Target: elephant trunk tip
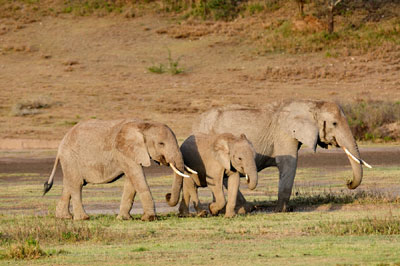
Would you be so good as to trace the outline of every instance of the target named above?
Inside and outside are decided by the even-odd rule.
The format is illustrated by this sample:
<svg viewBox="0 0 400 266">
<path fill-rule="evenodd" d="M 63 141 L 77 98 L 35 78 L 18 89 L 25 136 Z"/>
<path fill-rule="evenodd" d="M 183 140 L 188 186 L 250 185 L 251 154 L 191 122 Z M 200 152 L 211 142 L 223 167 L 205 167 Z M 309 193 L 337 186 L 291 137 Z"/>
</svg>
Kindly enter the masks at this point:
<svg viewBox="0 0 400 266">
<path fill-rule="evenodd" d="M 53 182 L 49 183 L 48 182 L 47 180 L 44 184 L 44 191 L 42 196 L 43 196 L 52 188 Z"/>
<path fill-rule="evenodd" d="M 347 181 L 347 186 L 348 188 L 353 190 L 354 189 L 355 189 L 360 185 L 358 184 L 357 183 L 350 180 Z"/>
<path fill-rule="evenodd" d="M 167 193 L 165 196 L 166 200 L 170 207 L 172 207 L 176 206 L 177 202 L 175 202 L 171 201 L 171 193 Z"/>
</svg>

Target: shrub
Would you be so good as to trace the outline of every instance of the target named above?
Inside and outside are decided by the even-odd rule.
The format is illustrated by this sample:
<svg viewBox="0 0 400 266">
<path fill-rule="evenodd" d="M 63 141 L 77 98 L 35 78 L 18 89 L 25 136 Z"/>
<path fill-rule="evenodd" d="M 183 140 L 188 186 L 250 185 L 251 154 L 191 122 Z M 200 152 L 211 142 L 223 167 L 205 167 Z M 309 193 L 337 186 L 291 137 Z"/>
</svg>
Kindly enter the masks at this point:
<svg viewBox="0 0 400 266">
<path fill-rule="evenodd" d="M 15 244 L 10 245 L 3 257 L 8 259 L 27 260 L 37 259 L 48 255 L 47 254 L 46 252 L 42 250 L 38 242 L 31 238 L 27 238 L 26 241 Z"/>
<path fill-rule="evenodd" d="M 11 109 L 11 115 L 16 116 L 23 116 L 39 114 L 41 109 L 50 108 L 51 104 L 49 99 L 50 98 L 41 96 L 31 99 L 23 100 L 14 104 Z"/>
<path fill-rule="evenodd" d="M 396 122 L 400 122 L 400 102 L 367 101 L 360 101 L 355 103 L 351 103 L 341 104 L 343 110 L 347 117 L 352 132 L 356 139 L 361 140 L 370 140 L 383 139 L 389 140 L 393 138 L 386 135 L 384 131 L 380 130 L 381 127 L 388 124 Z"/>
</svg>

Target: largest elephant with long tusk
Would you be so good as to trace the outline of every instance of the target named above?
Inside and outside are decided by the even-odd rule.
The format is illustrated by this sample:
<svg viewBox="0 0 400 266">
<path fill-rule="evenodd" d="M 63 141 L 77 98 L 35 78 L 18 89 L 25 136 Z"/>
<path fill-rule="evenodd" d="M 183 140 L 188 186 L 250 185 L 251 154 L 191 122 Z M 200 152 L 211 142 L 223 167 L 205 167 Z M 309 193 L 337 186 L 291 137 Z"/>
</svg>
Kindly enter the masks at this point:
<svg viewBox="0 0 400 266">
<path fill-rule="evenodd" d="M 349 158 L 353 171 L 353 179 L 348 181 L 347 185 L 349 189 L 355 189 L 360 185 L 363 175 L 362 165 L 370 166 L 362 160 L 356 143 L 342 109 L 336 103 L 321 101 L 304 101 L 286 101 L 270 104 L 257 109 L 235 106 L 212 109 L 202 114 L 193 126 L 193 132 L 213 133 L 221 133 L 228 132 L 237 135 L 244 133 L 253 144 L 256 151 L 256 163 L 258 171 L 271 166 L 276 166 L 279 170 L 279 182 L 277 211 L 286 211 L 291 194 L 297 167 L 298 151 L 303 143 L 315 151 L 318 145 L 324 148 L 331 146 L 343 148 Z M 239 192 L 238 201 L 245 203 L 244 197 Z"/>
</svg>

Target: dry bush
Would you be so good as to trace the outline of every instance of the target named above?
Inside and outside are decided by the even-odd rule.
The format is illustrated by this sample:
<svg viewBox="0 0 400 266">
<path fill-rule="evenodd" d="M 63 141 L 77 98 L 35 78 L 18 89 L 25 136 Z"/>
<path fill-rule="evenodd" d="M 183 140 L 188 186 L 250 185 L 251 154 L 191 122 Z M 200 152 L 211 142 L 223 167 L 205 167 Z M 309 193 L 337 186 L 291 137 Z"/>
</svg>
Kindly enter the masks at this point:
<svg viewBox="0 0 400 266">
<path fill-rule="evenodd" d="M 394 140 L 399 140 L 400 132 L 397 132 L 400 128 L 391 130 L 394 132 L 385 131 L 384 129 L 387 125 L 400 122 L 400 101 L 392 102 L 374 101 L 370 100 L 368 101 L 361 101 L 353 103 L 346 103 L 341 105 L 347 117 L 352 132 L 356 139 L 361 140 L 371 140 L 382 139 L 387 141 Z"/>
<path fill-rule="evenodd" d="M 40 96 L 32 99 L 23 100 L 14 104 L 11 109 L 11 115 L 16 116 L 23 116 L 39 114 L 41 109 L 50 108 L 51 106 L 51 102 L 49 98 L 47 97 Z"/>
</svg>

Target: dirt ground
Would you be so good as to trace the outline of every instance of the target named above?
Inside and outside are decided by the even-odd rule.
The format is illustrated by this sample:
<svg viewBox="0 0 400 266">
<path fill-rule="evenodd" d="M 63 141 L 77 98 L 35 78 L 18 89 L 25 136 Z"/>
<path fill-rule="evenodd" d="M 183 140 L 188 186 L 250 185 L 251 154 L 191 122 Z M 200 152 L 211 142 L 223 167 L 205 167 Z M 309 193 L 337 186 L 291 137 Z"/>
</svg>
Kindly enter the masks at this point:
<svg viewBox="0 0 400 266">
<path fill-rule="evenodd" d="M 241 33 L 250 27 L 240 27 L 240 21 L 231 23 L 211 22 L 176 27 L 177 23 L 168 17 L 156 16 L 145 16 L 129 19 L 118 17 L 78 17 L 60 15 L 56 17 L 43 17 L 35 20 L 17 21 L 1 19 L 2 30 L 0 39 L 0 139 L 20 139 L 59 140 L 68 129 L 78 121 L 92 118 L 103 119 L 134 117 L 167 123 L 176 133 L 179 139 L 184 139 L 190 132 L 191 124 L 198 114 L 214 106 L 229 104 L 242 104 L 248 106 L 257 106 L 270 101 L 295 98 L 320 99 L 343 101 L 354 101 L 362 99 L 387 100 L 400 100 L 400 61 L 399 51 L 389 51 L 384 47 L 376 52 L 357 56 L 353 55 L 328 58 L 321 53 L 295 55 L 287 54 L 259 55 L 260 46 L 239 40 Z M 184 73 L 178 75 L 149 73 L 148 67 L 168 63 L 168 49 L 174 61 L 179 60 L 179 67 L 184 68 Z M 38 113 L 31 115 L 17 116 L 14 109 L 19 104 L 37 100 L 45 103 Z M 196 34 L 196 38 L 187 38 L 177 33 Z M 215 31 L 206 29 L 220 29 Z"/>
</svg>

